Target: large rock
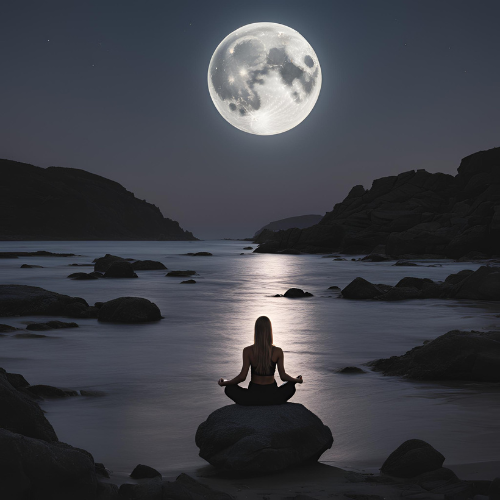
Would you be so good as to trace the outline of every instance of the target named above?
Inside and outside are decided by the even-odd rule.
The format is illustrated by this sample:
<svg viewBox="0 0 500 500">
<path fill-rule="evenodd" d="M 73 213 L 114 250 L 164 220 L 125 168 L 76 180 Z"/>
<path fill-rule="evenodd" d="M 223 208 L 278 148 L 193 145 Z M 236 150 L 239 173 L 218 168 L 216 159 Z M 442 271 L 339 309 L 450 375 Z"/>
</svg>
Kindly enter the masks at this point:
<svg viewBox="0 0 500 500">
<path fill-rule="evenodd" d="M 161 313 L 158 307 L 152 302 L 146 299 L 137 297 L 121 297 L 104 303 L 98 311 L 98 320 L 104 322 L 129 323 L 139 323 L 155 321 L 162 319 Z"/>
<path fill-rule="evenodd" d="M 285 292 L 284 297 L 289 298 L 302 298 L 311 297 L 314 295 L 309 292 L 305 292 L 301 289 L 295 288 L 290 288 Z"/>
<path fill-rule="evenodd" d="M 50 443 L 37 439 L 27 437 L 0 428 L 0 498 L 7 500 L 27 499 L 40 500 L 91 500 L 96 497 L 98 490 L 98 484 L 94 468 L 94 462 L 92 457 L 89 453 L 66 444 L 57 442 Z"/>
<path fill-rule="evenodd" d="M 387 375 L 403 376 L 415 380 L 461 380 L 483 382 L 500 382 L 500 332 L 470 332 L 453 330 L 421 346 L 417 346 L 401 356 L 393 356 L 389 358 L 376 360 L 368 364 L 376 371 L 380 371 Z"/>
<path fill-rule="evenodd" d="M 33 316 L 46 315 L 80 317 L 86 317 L 89 307 L 87 303 L 84 299 L 77 297 L 72 297 L 54 292 L 49 291 L 42 288 L 23 285 L 0 285 L 0 317 L 15 316 L 24 316 L 28 315 Z"/>
<path fill-rule="evenodd" d="M 136 278 L 138 277 L 133 268 L 130 262 L 122 261 L 117 261 L 112 263 L 104 275 L 104 278 Z"/>
<path fill-rule="evenodd" d="M 441 468 L 444 461 L 445 457 L 426 442 L 418 439 L 411 439 L 399 446 L 395 451 L 391 453 L 382 466 L 381 473 L 400 478 L 411 478 L 427 472 L 434 471 Z"/>
<path fill-rule="evenodd" d="M 36 402 L 18 390 L 12 385 L 11 381 L 17 384 L 13 377 L 9 377 L 6 371 L 0 368 L 0 427 L 25 436 L 39 439 L 50 442 L 58 440 L 55 431 Z M 25 384 L 21 384 L 21 388 Z"/>
<path fill-rule="evenodd" d="M 470 155 L 462 160 L 455 177 L 441 173 L 430 173 L 423 170 L 411 171 L 374 180 L 370 189 L 366 190 L 361 186 L 355 186 L 341 203 L 337 203 L 316 225 L 302 229 L 294 228 L 278 231 L 265 230 L 254 238 L 261 245 L 255 252 L 276 253 L 286 248 L 293 248 L 306 252 L 338 252 L 356 254 L 375 253 L 382 247 L 387 255 L 400 256 L 407 254 L 422 255 L 430 254 L 458 258 L 473 252 L 480 252 L 489 256 L 500 254 L 500 147 Z"/>
<path fill-rule="evenodd" d="M 281 470 L 294 465 L 315 461 L 334 443 L 330 429 L 322 423 L 319 418 L 300 404 L 287 403 L 282 405 L 264 406 L 251 406 L 229 405 L 215 411 L 198 428 L 195 438 L 196 445 L 200 448 L 199 455 L 211 464 L 221 469 L 233 471 L 266 472 Z"/>
<path fill-rule="evenodd" d="M 459 299 L 488 300 L 500 301 L 500 268 L 496 267 L 482 266 L 477 270 L 466 277 L 457 284 L 455 289 L 451 293 L 451 297 Z"/>
<path fill-rule="evenodd" d="M 104 254 L 106 256 L 94 259 L 94 271 L 105 273 L 114 262 L 126 262 L 128 261 L 124 258 L 110 254 Z"/>
</svg>

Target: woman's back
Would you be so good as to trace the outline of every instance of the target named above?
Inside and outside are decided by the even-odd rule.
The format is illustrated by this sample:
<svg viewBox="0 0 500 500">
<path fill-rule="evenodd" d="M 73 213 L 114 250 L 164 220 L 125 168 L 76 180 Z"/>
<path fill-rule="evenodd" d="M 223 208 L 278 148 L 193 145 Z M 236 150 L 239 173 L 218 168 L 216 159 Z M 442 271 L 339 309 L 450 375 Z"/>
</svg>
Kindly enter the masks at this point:
<svg viewBox="0 0 500 500">
<path fill-rule="evenodd" d="M 255 383 L 267 385 L 268 384 L 272 384 L 275 380 L 274 376 L 277 364 L 279 359 L 282 354 L 282 350 L 276 346 L 271 346 L 271 355 L 269 361 L 265 370 L 259 369 L 258 354 L 254 345 L 247 347 L 250 361 L 251 373 L 251 380 Z"/>
</svg>

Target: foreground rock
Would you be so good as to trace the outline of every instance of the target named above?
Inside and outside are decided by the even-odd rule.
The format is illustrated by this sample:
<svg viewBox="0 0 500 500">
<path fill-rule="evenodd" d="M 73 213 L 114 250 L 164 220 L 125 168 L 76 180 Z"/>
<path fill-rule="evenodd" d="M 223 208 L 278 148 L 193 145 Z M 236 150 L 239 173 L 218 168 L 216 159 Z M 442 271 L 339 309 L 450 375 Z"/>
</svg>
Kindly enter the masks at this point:
<svg viewBox="0 0 500 500">
<path fill-rule="evenodd" d="M 121 297 L 104 303 L 98 310 L 98 320 L 102 322 L 131 323 L 139 323 L 155 321 L 162 319 L 161 313 L 158 307 L 152 302 L 146 299 L 137 297 Z"/>
<path fill-rule="evenodd" d="M 17 316 L 35 316 L 39 315 L 66 316 L 76 318 L 93 318 L 97 317 L 97 310 L 89 306 L 84 299 L 51 292 L 42 288 L 22 285 L 0 285 L 0 317 Z"/>
<path fill-rule="evenodd" d="M 0 460 L 2 481 L 0 487 L 2 498 L 11 499 L 89 500 L 95 498 L 98 492 L 98 484 L 94 468 L 94 461 L 91 455 L 87 452 L 59 442 L 49 443 L 45 441 L 24 436 L 4 429 L 0 429 Z"/>
<path fill-rule="evenodd" d="M 353 187 L 346 198 L 338 204 L 315 225 L 304 229 L 294 228 L 276 232 L 265 229 L 254 241 L 261 244 L 257 252 L 275 253 L 282 249 L 293 248 L 306 252 L 319 253 L 340 252 L 350 254 L 365 254 L 373 252 L 377 248 L 383 248 L 385 254 L 394 256 L 431 254 L 455 258 L 459 258 L 473 251 L 490 256 L 500 253 L 500 147 L 470 155 L 462 160 L 455 177 L 441 173 L 429 173 L 424 170 L 411 171 L 374 180 L 369 190 L 360 185 Z"/>
<path fill-rule="evenodd" d="M 500 332 L 472 332 L 453 330 L 421 346 L 416 347 L 401 356 L 393 356 L 387 359 L 380 359 L 369 363 L 373 370 L 382 372 L 386 375 L 401 376 L 416 380 L 458 380 L 484 382 L 500 382 Z"/>
<path fill-rule="evenodd" d="M 30 437 L 50 442 L 57 441 L 57 437 L 53 428 L 44 415 L 37 403 L 20 391 L 25 385 L 18 374 L 9 374 L 4 370 L 0 368 L 0 412 L 0 428 L 4 429 Z M 17 388 L 11 383 L 13 382 L 19 387 Z"/>
<path fill-rule="evenodd" d="M 430 445 L 424 441 L 416 439 L 412 439 L 405 442 L 396 449 L 385 461 L 381 469 L 382 473 L 396 477 L 403 478 L 408 478 L 412 477 L 441 468 L 444 462 L 445 457 Z"/>
<path fill-rule="evenodd" d="M 394 287 L 383 284 L 373 284 L 360 277 L 356 278 L 342 290 L 342 296 L 348 299 L 356 299 L 360 300 L 373 299 L 387 301 L 432 298 L 450 298 L 476 300 L 485 300 L 500 301 L 500 268 L 491 266 L 482 266 L 477 271 L 465 270 L 449 275 L 444 282 L 435 282 L 427 278 L 418 278 L 406 277 L 399 281 Z"/>
<path fill-rule="evenodd" d="M 291 466 L 318 460 L 321 455 L 333 445 L 333 439 L 330 429 L 322 423 L 319 418 L 300 404 L 288 403 L 282 405 L 264 406 L 251 406 L 229 405 L 215 411 L 198 428 L 195 438 L 196 445 L 200 448 L 199 456 L 222 470 L 246 472 L 269 472 L 285 469 Z"/>
</svg>

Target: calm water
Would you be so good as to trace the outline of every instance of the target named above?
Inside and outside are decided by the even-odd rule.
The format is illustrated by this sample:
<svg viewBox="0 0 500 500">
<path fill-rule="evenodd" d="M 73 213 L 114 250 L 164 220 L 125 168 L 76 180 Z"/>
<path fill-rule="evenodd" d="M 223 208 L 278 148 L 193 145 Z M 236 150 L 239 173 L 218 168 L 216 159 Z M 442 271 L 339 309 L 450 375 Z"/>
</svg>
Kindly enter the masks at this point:
<svg viewBox="0 0 500 500">
<path fill-rule="evenodd" d="M 332 285 L 344 286 L 359 275 L 373 282 L 394 284 L 404 276 L 428 277 L 437 280 L 465 268 L 475 269 L 478 265 L 442 262 L 442 267 L 403 268 L 384 263 L 337 262 L 316 256 L 240 254 L 247 242 L 0 242 L 0 250 L 45 250 L 82 254 L 76 258 L 36 258 L 0 260 L 0 282 L 39 286 L 54 291 L 84 298 L 91 304 L 122 296 L 141 296 L 156 302 L 165 318 L 157 323 L 136 326 L 100 324 L 95 320 L 77 320 L 81 328 L 47 332 L 50 338 L 34 339 L 0 338 L 0 365 L 9 371 L 22 373 L 31 383 L 105 391 L 105 397 L 80 397 L 42 403 L 61 441 L 86 449 L 117 474 L 129 473 L 137 463 L 145 463 L 168 475 L 203 465 L 193 440 L 198 425 L 214 410 L 230 402 L 216 382 L 219 377 L 233 378 L 241 368 L 241 348 L 252 343 L 254 319 L 267 314 L 273 321 L 275 343 L 285 350 L 285 367 L 292 376 L 302 374 L 305 381 L 293 398 L 317 414 L 332 430 L 336 443 L 321 459 L 339 466 L 378 467 L 391 451 L 407 438 L 420 438 L 430 442 L 447 457 L 447 464 L 499 460 L 498 444 L 500 436 L 500 385 L 415 383 L 374 373 L 352 376 L 335 374 L 336 369 L 398 354 L 453 329 L 500 329 L 500 304 L 476 304 L 471 301 L 430 300 L 384 303 L 343 300 L 326 289 Z M 199 273 L 196 285 L 180 285 L 181 278 L 166 278 L 163 271 L 138 271 L 139 279 L 72 281 L 65 276 L 78 270 L 68 263 L 87 263 L 106 253 L 135 258 L 160 260 L 171 270 L 193 269 Z M 313 293 L 314 298 L 299 300 L 270 297 L 295 285 Z M 48 318 L 0 318 L 0 322 L 20 327 L 30 321 Z M 210 250 L 214 257 L 188 257 L 181 253 Z M 22 263 L 44 265 L 44 269 L 19 269 Z"/>
</svg>

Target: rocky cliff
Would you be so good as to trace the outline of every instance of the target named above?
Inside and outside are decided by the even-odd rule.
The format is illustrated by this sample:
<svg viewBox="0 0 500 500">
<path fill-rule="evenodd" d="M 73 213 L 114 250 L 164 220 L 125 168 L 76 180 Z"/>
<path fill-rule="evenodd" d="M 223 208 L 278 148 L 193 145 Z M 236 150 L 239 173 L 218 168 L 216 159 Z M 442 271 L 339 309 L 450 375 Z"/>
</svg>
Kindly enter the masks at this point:
<svg viewBox="0 0 500 500">
<path fill-rule="evenodd" d="M 0 240 L 196 240 L 194 236 L 180 227 L 178 222 L 163 217 L 158 207 L 137 198 L 118 183 L 97 175 L 78 169 L 56 167 L 42 168 L 27 164 L 8 160 L 0 160 Z"/>
<path fill-rule="evenodd" d="M 353 187 L 344 201 L 335 205 L 333 211 L 327 213 L 318 224 L 306 229 L 292 229 L 276 232 L 263 231 L 255 241 L 262 244 L 257 251 L 273 253 L 280 250 L 292 248 L 311 253 L 319 252 L 370 253 L 376 249 L 395 256 L 409 254 L 433 254 L 458 258 L 472 252 L 479 252 L 489 255 L 500 255 L 500 147 L 470 155 L 462 160 L 456 176 L 439 173 L 429 173 L 424 170 L 411 171 L 375 180 L 368 191 L 360 185 Z"/>
<path fill-rule="evenodd" d="M 271 222 L 257 231 L 254 235 L 254 238 L 256 238 L 265 230 L 275 231 L 282 230 L 286 230 L 292 228 L 300 228 L 300 229 L 309 227 L 319 223 L 323 217 L 321 215 L 317 215 L 311 214 L 312 215 L 307 215 L 292 217 L 287 218 Z"/>
</svg>

